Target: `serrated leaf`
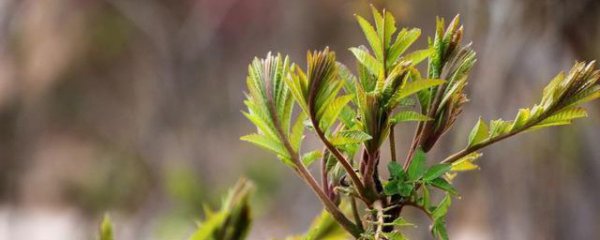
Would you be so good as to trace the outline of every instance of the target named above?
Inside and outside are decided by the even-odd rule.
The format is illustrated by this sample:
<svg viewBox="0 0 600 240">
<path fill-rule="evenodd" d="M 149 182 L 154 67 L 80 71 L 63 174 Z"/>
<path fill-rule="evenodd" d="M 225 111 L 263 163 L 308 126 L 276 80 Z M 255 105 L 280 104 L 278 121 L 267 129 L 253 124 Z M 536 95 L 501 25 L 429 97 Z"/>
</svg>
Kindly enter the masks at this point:
<svg viewBox="0 0 600 240">
<path fill-rule="evenodd" d="M 383 53 L 383 49 L 382 42 L 373 26 L 366 20 L 360 16 L 356 15 L 356 18 L 363 32 L 371 47 L 374 52 L 377 59 L 382 59 Z"/>
<path fill-rule="evenodd" d="M 558 122 L 570 121 L 574 119 L 580 118 L 587 117 L 587 113 L 586 110 L 580 107 L 572 107 L 574 108 L 570 108 L 562 110 L 558 112 L 547 118 L 538 124 L 539 125 L 543 125 L 551 123 Z"/>
<path fill-rule="evenodd" d="M 279 141 L 275 140 L 263 135 L 257 134 L 248 134 L 250 135 L 242 136 L 240 139 L 254 144 L 267 150 L 269 150 L 279 155 L 289 158 L 289 154 Z"/>
<path fill-rule="evenodd" d="M 420 29 L 415 28 L 410 30 L 402 29 L 398 34 L 395 41 L 390 48 L 388 55 L 387 62 L 387 66 L 391 66 L 397 61 L 401 54 L 405 52 L 419 37 L 421 33 Z"/>
<path fill-rule="evenodd" d="M 317 150 L 316 150 L 314 151 L 313 151 L 303 154 L 301 158 L 303 163 L 306 167 L 308 167 L 316 160 L 322 157 L 322 152 Z"/>
<path fill-rule="evenodd" d="M 391 124 L 396 124 L 400 122 L 419 121 L 428 121 L 433 120 L 427 116 L 417 112 L 411 111 L 402 111 L 397 113 L 389 119 Z"/>
<path fill-rule="evenodd" d="M 452 166 L 449 164 L 437 164 L 435 165 L 434 165 L 427 170 L 423 176 L 423 181 L 428 182 L 433 180 L 441 176 L 450 170 Z"/>
<path fill-rule="evenodd" d="M 382 72 L 383 74 L 383 67 L 381 63 L 364 49 L 358 48 L 350 48 L 349 50 L 353 53 L 355 57 L 370 73 L 371 74 L 377 77 L 381 75 Z"/>
<path fill-rule="evenodd" d="M 433 49 L 425 49 L 421 50 L 418 50 L 408 54 L 401 58 L 401 61 L 411 62 L 412 65 L 416 65 L 418 64 L 429 57 L 433 53 Z"/>
<path fill-rule="evenodd" d="M 332 101 L 330 104 L 328 104 L 322 118 L 320 119 L 321 129 L 327 129 L 333 125 L 338 118 L 339 115 L 345 106 L 351 101 L 354 96 L 352 95 L 344 95 L 346 96 L 341 96 Z"/>
<path fill-rule="evenodd" d="M 452 163 L 451 171 L 459 172 L 460 171 L 468 171 L 478 169 L 480 168 L 475 164 L 473 162 L 482 156 L 482 154 L 477 152 L 473 152 L 458 160 Z"/>
<path fill-rule="evenodd" d="M 358 130 L 345 130 L 347 131 L 342 131 L 340 132 L 329 141 L 335 146 L 350 144 L 361 143 L 371 139 L 372 137 L 366 133 L 362 131 Z"/>
<path fill-rule="evenodd" d="M 398 163 L 393 161 L 388 163 L 388 170 L 392 179 L 397 179 L 402 180 L 404 177 L 405 173 L 402 166 Z"/>
<path fill-rule="evenodd" d="M 414 181 L 420 178 L 425 172 L 426 168 L 425 163 L 426 165 L 426 155 L 420 148 L 418 149 L 417 149 L 412 160 L 412 161 L 407 170 L 408 180 L 413 181 Z"/>
<path fill-rule="evenodd" d="M 384 46 L 387 50 L 391 44 L 391 39 L 393 35 L 396 31 L 396 21 L 394 17 L 391 13 L 384 11 L 384 31 Z"/>
<path fill-rule="evenodd" d="M 418 92 L 444 83 L 446 82 L 444 80 L 436 79 L 423 79 L 419 81 L 415 81 L 408 83 L 398 91 L 392 95 L 392 96 L 386 107 L 387 108 L 391 108 L 395 107 L 400 100 Z"/>
<path fill-rule="evenodd" d="M 468 146 L 470 147 L 480 143 L 484 141 L 489 138 L 489 129 L 487 125 L 480 117 L 478 121 L 470 133 L 468 140 Z"/>
<path fill-rule="evenodd" d="M 105 214 L 101 223 L 99 231 L 99 239 L 102 240 L 112 240 L 114 239 L 113 228 L 112 223 L 108 214 Z"/>
<path fill-rule="evenodd" d="M 304 72 L 300 68 L 299 66 L 295 65 L 293 67 L 294 71 L 288 77 L 284 78 L 285 82 L 293 97 L 304 112 L 309 113 L 307 102 L 308 88 L 308 80 Z"/>
<path fill-rule="evenodd" d="M 432 181 L 428 182 L 433 186 L 440 189 L 445 191 L 453 195 L 457 195 L 458 193 L 456 189 L 447 181 L 441 177 L 434 179 Z"/>
</svg>

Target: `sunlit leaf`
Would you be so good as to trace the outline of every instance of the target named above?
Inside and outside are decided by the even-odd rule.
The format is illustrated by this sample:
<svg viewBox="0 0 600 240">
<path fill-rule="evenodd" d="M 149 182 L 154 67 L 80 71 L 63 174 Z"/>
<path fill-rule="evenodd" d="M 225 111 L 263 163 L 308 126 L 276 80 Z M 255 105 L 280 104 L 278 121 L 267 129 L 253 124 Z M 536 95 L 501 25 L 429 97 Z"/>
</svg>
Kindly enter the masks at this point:
<svg viewBox="0 0 600 240">
<path fill-rule="evenodd" d="M 316 150 L 314 151 L 313 151 L 303 154 L 301 159 L 304 165 L 308 167 L 309 166 L 316 160 L 322 157 L 322 152 L 317 150 Z"/>
<path fill-rule="evenodd" d="M 432 120 L 432 119 L 420 113 L 412 111 L 402 111 L 395 114 L 395 115 L 390 118 L 390 123 L 395 124 L 399 123 L 399 122 L 420 121 L 427 121 Z"/>
<path fill-rule="evenodd" d="M 456 171 L 454 172 L 463 171 L 468 171 L 472 170 L 479 169 L 479 166 L 478 166 L 473 162 L 482 156 L 482 154 L 477 152 L 473 152 L 464 157 L 461 158 L 453 163 L 452 164 L 451 171 Z"/>
<path fill-rule="evenodd" d="M 472 130 L 469 136 L 468 141 L 468 146 L 473 146 L 482 142 L 489 138 L 489 129 L 486 123 L 480 118 L 479 119 L 475 126 Z"/>
<path fill-rule="evenodd" d="M 371 74 L 375 76 L 379 76 L 383 72 L 383 68 L 382 64 L 378 61 L 364 49 L 358 48 L 350 48 L 349 50 L 353 53 L 356 58 L 370 73 Z"/>
<path fill-rule="evenodd" d="M 359 130 L 345 130 L 347 131 L 342 131 L 340 132 L 329 141 L 335 146 L 349 144 L 361 143 L 368 140 L 372 138 L 371 136 L 364 132 Z"/>
</svg>

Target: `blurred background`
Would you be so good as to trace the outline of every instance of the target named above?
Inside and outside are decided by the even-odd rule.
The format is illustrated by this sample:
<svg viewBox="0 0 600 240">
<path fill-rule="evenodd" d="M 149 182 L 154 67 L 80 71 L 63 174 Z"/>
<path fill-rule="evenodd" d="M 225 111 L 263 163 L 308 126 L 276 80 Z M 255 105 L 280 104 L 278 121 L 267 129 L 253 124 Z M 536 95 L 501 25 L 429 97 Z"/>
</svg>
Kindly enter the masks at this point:
<svg viewBox="0 0 600 240">
<path fill-rule="evenodd" d="M 464 146 L 469 131 L 478 117 L 511 119 L 521 106 L 530 106 L 539 100 L 542 87 L 559 71 L 568 70 L 575 61 L 600 59 L 600 2 L 596 0 L 402 0 L 390 1 L 306 0 L 300 1 L 262 0 L 1 0 L 0 5 L 0 240 L 95 239 L 96 227 L 104 211 L 110 213 L 116 226 L 117 239 L 187 239 L 201 215 L 203 204 L 215 208 L 227 189 L 242 175 L 256 182 L 258 192 L 254 199 L 256 221 L 250 239 L 275 239 L 303 232 L 320 209 L 317 199 L 301 181 L 272 155 L 239 140 L 239 136 L 252 132 L 254 127 L 241 115 L 247 65 L 254 56 L 264 56 L 269 51 L 288 53 L 294 62 L 304 65 L 306 50 L 329 47 L 336 51 L 339 60 L 353 67 L 354 61 L 347 48 L 367 43 L 353 17 L 354 13 L 370 16 L 369 3 L 395 13 L 400 26 L 423 28 L 423 34 L 416 47 L 426 47 L 426 36 L 432 35 L 436 15 L 450 18 L 459 12 L 465 25 L 465 39 L 473 43 L 479 57 L 469 87 L 471 101 L 455 127 L 434 150 L 431 158 L 440 159 Z M 449 221 L 451 239 L 598 239 L 600 235 L 600 101 L 587 105 L 591 117 L 577 121 L 574 125 L 526 134 L 484 150 L 481 170 L 462 175 L 456 181 L 464 198 L 454 202 Z M 420 224 L 419 228 L 409 230 L 414 239 L 430 239 L 425 218 L 408 210 L 408 218 Z M 400 127 L 398 145 L 401 152 L 406 150 L 414 125 Z"/>
</svg>

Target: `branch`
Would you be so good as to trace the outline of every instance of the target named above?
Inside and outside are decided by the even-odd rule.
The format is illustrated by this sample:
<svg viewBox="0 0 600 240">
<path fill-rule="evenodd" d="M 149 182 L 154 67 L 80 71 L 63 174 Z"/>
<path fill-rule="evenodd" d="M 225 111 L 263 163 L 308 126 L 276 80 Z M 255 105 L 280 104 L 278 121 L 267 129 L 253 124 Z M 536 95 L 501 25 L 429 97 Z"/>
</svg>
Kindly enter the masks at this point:
<svg viewBox="0 0 600 240">
<path fill-rule="evenodd" d="M 362 182 L 354 170 L 352 166 L 339 151 L 335 146 L 328 141 L 323 132 L 318 126 L 319 126 L 315 119 L 311 117 L 311 121 L 320 140 L 324 143 L 326 147 L 330 152 L 330 153 L 334 155 L 338 161 L 340 163 L 352 180 L 353 184 L 355 185 L 356 189 L 360 196 L 363 201 L 368 204 L 368 199 L 366 193 L 365 188 Z"/>
</svg>

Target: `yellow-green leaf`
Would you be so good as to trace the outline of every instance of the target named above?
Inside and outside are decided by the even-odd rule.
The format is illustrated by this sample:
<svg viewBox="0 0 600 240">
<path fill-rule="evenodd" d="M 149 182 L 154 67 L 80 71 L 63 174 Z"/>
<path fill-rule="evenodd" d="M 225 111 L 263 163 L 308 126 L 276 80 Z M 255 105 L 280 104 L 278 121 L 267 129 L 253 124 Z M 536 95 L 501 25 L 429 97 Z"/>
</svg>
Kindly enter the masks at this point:
<svg viewBox="0 0 600 240">
<path fill-rule="evenodd" d="M 468 141 L 468 147 L 473 146 L 482 142 L 489 138 L 489 129 L 487 125 L 480 117 L 478 121 L 472 130 L 469 136 Z"/>
<path fill-rule="evenodd" d="M 360 48 L 350 48 L 349 50 L 353 53 L 356 58 L 372 75 L 376 76 L 380 76 L 383 70 L 383 65 L 370 54 L 365 50 Z"/>
<path fill-rule="evenodd" d="M 373 26 L 366 20 L 360 16 L 356 15 L 355 15 L 358 22 L 360 26 L 363 31 L 365 36 L 369 43 L 377 58 L 378 59 L 382 59 L 383 55 L 383 49 L 382 42 Z"/>
<path fill-rule="evenodd" d="M 418 64 L 429 57 L 433 52 L 433 49 L 426 49 L 422 50 L 418 50 L 408 54 L 401 59 L 403 61 L 410 61 L 413 65 L 417 65 Z"/>
<path fill-rule="evenodd" d="M 100 240 L 112 240 L 114 239 L 113 228 L 110 218 L 108 214 L 105 214 L 103 218 L 102 222 L 100 226 L 99 237 Z"/>
<path fill-rule="evenodd" d="M 479 166 L 478 166 L 473 162 L 482 156 L 482 154 L 477 152 L 473 152 L 462 158 L 452 163 L 451 171 L 459 172 L 462 171 L 468 171 L 472 170 L 479 169 Z"/>
<path fill-rule="evenodd" d="M 414 111 L 400 111 L 390 118 L 390 123 L 395 124 L 400 123 L 398 122 L 417 121 L 428 121 L 432 120 L 430 117 Z"/>
<path fill-rule="evenodd" d="M 322 152 L 317 150 L 313 151 L 303 154 L 302 158 L 301 158 L 304 165 L 308 167 L 309 166 L 316 160 L 322 157 Z"/>
</svg>

